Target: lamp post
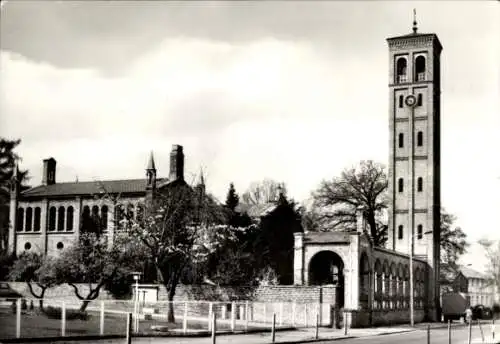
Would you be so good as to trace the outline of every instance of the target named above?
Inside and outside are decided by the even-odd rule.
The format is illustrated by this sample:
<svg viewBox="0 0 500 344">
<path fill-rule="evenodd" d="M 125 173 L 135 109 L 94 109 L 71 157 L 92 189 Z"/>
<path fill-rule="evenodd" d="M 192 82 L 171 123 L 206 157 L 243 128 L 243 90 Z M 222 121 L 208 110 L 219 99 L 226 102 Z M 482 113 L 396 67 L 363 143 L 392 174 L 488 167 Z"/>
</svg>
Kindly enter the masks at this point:
<svg viewBox="0 0 500 344">
<path fill-rule="evenodd" d="M 413 229 L 411 227 L 410 242 L 409 258 L 410 260 L 409 264 L 410 282 L 410 325 L 412 328 L 414 325 L 414 286 L 413 265 L 414 237 L 415 235 Z M 433 233 L 432 229 L 431 231 L 427 231 L 422 234 L 428 234 Z"/>
<path fill-rule="evenodd" d="M 132 272 L 133 277 L 135 281 L 135 291 L 134 296 L 135 294 L 134 303 L 134 319 L 135 317 L 134 326 L 134 331 L 138 333 L 139 327 L 139 320 L 138 316 L 139 306 L 139 281 L 141 274 L 140 272 Z"/>
</svg>

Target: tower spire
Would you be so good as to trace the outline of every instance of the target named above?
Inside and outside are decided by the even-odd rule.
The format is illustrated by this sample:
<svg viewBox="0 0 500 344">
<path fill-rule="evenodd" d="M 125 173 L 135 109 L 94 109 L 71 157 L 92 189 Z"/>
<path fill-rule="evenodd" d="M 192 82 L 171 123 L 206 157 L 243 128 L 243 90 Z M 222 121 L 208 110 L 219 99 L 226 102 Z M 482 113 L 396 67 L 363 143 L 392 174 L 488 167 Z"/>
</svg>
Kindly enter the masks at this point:
<svg viewBox="0 0 500 344">
<path fill-rule="evenodd" d="M 416 34 L 418 29 L 417 24 L 416 13 L 416 9 L 413 9 L 413 25 L 412 29 L 414 34 Z"/>
<path fill-rule="evenodd" d="M 204 175 L 203 168 L 200 167 L 200 175 L 199 184 L 201 185 L 205 185 L 205 179 Z"/>
<path fill-rule="evenodd" d="M 149 170 L 156 170 L 155 165 L 153 154 L 153 150 L 152 152 L 151 150 L 150 155 L 147 167 L 146 169 Z"/>
<path fill-rule="evenodd" d="M 156 169 L 152 150 L 150 154 L 150 155 L 146 169 L 147 184 L 146 187 L 147 190 L 154 190 L 156 187 Z"/>
</svg>

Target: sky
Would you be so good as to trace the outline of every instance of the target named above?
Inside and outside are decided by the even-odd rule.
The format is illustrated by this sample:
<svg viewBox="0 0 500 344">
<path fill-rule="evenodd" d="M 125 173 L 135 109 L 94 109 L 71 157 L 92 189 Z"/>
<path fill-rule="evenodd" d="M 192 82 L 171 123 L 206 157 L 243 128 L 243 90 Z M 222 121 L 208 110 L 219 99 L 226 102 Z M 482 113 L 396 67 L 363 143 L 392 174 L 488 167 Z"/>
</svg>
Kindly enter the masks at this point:
<svg viewBox="0 0 500 344">
<path fill-rule="evenodd" d="M 500 138 L 500 3 L 468 1 L 419 2 L 403 1 L 338 1 L 184 2 L 10 1 L 2 4 L 1 14 L 0 91 L 0 136 L 23 139 L 17 151 L 23 159 L 20 167 L 29 170 L 32 185 L 40 184 L 43 158 L 54 157 L 57 161 L 57 181 L 100 180 L 144 177 L 149 152 L 153 150 L 159 176 L 168 176 L 169 153 L 173 144 L 183 145 L 186 157 L 186 178 L 192 180 L 203 168 L 209 191 L 223 201 L 231 181 L 240 194 L 253 182 L 269 178 L 286 183 L 289 197 L 305 202 L 321 181 L 339 175 L 343 169 L 368 159 L 388 164 L 388 50 L 386 38 L 410 33 L 415 7 L 420 32 L 436 32 L 444 48 L 442 55 L 442 205 L 457 217 L 457 225 L 463 228 L 472 243 L 481 237 L 500 238 L 500 227 L 494 215 L 500 211 L 500 162 L 498 156 Z"/>
</svg>

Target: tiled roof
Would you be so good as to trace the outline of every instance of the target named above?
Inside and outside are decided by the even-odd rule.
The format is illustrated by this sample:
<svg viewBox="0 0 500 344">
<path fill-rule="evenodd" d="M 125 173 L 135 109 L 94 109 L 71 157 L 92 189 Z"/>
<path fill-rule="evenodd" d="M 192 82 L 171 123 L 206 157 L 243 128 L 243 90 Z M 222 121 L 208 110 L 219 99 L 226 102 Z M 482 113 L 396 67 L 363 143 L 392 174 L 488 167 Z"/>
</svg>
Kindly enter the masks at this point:
<svg viewBox="0 0 500 344">
<path fill-rule="evenodd" d="M 349 232 L 341 231 L 335 231 L 333 232 L 308 232 L 304 234 L 304 242 L 311 243 L 348 243 L 351 241 Z"/>
<path fill-rule="evenodd" d="M 467 278 L 486 279 L 488 279 L 488 277 L 484 274 L 475 270 L 471 269 L 467 267 L 461 267 L 460 270 L 463 275 Z"/>
<path fill-rule="evenodd" d="M 22 197 L 50 197 L 78 195 L 86 195 L 99 194 L 104 192 L 113 193 L 136 193 L 145 192 L 146 186 L 146 179 L 130 179 L 126 180 L 93 181 L 87 182 L 80 182 L 58 183 L 50 185 L 42 185 L 34 187 L 22 192 Z M 167 182 L 167 179 L 157 179 L 157 185 L 163 184 Z"/>
<path fill-rule="evenodd" d="M 278 204 L 272 203 L 259 204 L 253 205 L 243 204 L 239 203 L 235 210 L 236 211 L 240 213 L 246 213 L 249 217 L 254 218 L 266 216 L 276 209 L 277 205 Z"/>
</svg>

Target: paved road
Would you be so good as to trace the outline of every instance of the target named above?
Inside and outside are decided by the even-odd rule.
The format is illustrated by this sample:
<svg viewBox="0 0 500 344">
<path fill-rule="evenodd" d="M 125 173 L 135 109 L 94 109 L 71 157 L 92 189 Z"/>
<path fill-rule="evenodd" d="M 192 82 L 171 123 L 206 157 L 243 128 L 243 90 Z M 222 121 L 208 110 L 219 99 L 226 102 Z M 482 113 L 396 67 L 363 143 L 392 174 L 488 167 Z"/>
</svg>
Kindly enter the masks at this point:
<svg viewBox="0 0 500 344">
<path fill-rule="evenodd" d="M 344 338 L 342 331 L 329 332 L 325 329 L 323 333 L 320 332 L 320 339 L 325 337 L 325 341 L 317 341 L 314 343 L 323 344 L 334 344 L 338 343 L 357 344 L 388 344 L 392 343 L 403 344 L 427 344 L 427 332 L 423 329 L 419 329 L 408 332 L 380 335 L 376 335 L 377 331 L 384 331 L 381 329 L 371 329 L 356 333 L 354 329 L 350 334 L 353 335 L 360 335 L 360 338 Z M 217 344 L 229 344 L 233 343 L 244 344 L 271 344 L 270 332 L 261 334 L 235 335 L 223 335 L 217 337 Z M 211 339 L 206 337 L 200 338 L 172 338 L 165 337 L 161 338 L 133 338 L 133 344 L 211 344 Z M 288 343 L 292 342 L 299 343 L 302 341 L 307 342 L 314 336 L 314 331 L 307 330 L 276 332 L 276 343 Z M 464 344 L 468 343 L 468 327 L 461 326 L 452 328 L 452 344 Z M 448 332 L 446 328 L 432 329 L 430 341 L 431 344 L 449 344 L 448 337 Z M 56 342 L 59 344 L 65 343 L 78 344 L 88 344 L 92 343 L 105 344 L 124 344 L 124 339 L 119 340 L 82 341 L 72 342 Z M 482 343 L 481 338 L 481 333 L 477 325 L 472 328 L 472 335 L 473 343 Z M 483 329 L 486 340 L 483 344 L 489 344 L 491 337 L 490 326 L 483 325 Z M 335 341 L 327 338 L 337 337 Z M 372 336 L 366 331 L 371 331 Z"/>
<path fill-rule="evenodd" d="M 318 344 L 346 343 L 351 344 L 368 344 L 388 344 L 392 343 L 417 344 L 423 344 L 427 343 L 427 332 L 423 330 L 419 330 L 417 331 L 409 332 L 359 338 L 348 339 L 340 341 L 329 341 L 315 342 Z M 451 344 L 464 344 L 468 343 L 468 328 L 463 327 L 459 328 L 454 328 L 452 333 L 451 340 Z M 444 329 L 434 329 L 431 331 L 430 344 L 449 344 L 448 337 L 448 332 L 446 328 Z M 472 330 L 472 343 L 483 343 L 481 339 L 481 333 L 478 327 L 476 325 Z M 485 339 L 484 344 L 491 343 L 491 333 L 489 329 L 483 328 Z"/>
</svg>

